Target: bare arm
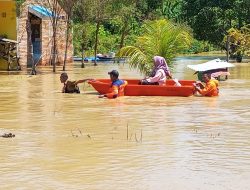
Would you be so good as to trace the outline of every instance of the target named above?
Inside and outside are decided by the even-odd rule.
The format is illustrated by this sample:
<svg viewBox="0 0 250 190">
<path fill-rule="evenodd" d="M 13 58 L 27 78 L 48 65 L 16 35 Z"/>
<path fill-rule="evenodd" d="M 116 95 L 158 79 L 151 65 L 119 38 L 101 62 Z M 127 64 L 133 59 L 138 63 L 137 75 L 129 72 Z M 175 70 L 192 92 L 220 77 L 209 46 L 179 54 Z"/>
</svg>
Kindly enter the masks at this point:
<svg viewBox="0 0 250 190">
<path fill-rule="evenodd" d="M 62 89 L 62 93 L 65 93 L 66 89 L 66 85 L 65 83 Z"/>
<path fill-rule="evenodd" d="M 146 80 L 149 82 L 158 82 L 162 76 L 162 74 L 159 70 L 155 75 L 155 76 L 147 78 Z"/>
<path fill-rule="evenodd" d="M 80 83 L 83 83 L 90 80 L 95 80 L 93 79 L 81 79 L 83 80 L 79 80 L 75 82 L 76 85 Z"/>
<path fill-rule="evenodd" d="M 206 87 L 200 82 L 202 81 L 196 81 L 195 86 L 201 88 L 202 89 Z"/>
<path fill-rule="evenodd" d="M 172 79 L 173 78 L 171 73 L 170 72 L 169 70 L 168 72 L 168 76 L 166 76 L 170 79 Z"/>
</svg>

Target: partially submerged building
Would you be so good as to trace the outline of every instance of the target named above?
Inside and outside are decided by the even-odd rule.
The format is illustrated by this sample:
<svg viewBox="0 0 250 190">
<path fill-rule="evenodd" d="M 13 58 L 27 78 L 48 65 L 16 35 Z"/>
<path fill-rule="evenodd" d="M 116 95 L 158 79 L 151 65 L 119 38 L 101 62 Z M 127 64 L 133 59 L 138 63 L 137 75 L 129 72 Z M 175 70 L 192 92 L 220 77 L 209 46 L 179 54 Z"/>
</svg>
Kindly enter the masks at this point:
<svg viewBox="0 0 250 190">
<path fill-rule="evenodd" d="M 228 68 L 234 67 L 236 66 L 232 64 L 225 61 L 223 61 L 218 58 L 217 59 L 211 60 L 207 62 L 200 64 L 191 65 L 187 65 L 187 67 L 195 71 L 194 75 L 195 74 L 197 74 L 198 80 L 204 82 L 202 76 L 204 75 L 202 74 L 207 74 L 211 75 L 211 77 L 215 78 L 218 80 L 226 80 L 230 74 L 228 71 Z"/>
<path fill-rule="evenodd" d="M 18 32 L 19 54 L 19 64 L 23 67 L 31 67 L 33 63 L 37 65 L 51 65 L 51 48 L 53 43 L 52 36 L 53 35 L 52 20 L 53 17 L 57 17 L 58 19 L 56 39 L 57 48 L 56 53 L 56 64 L 59 65 L 63 64 L 65 52 L 66 44 L 66 34 L 67 28 L 66 17 L 66 13 L 62 10 L 58 16 L 51 12 L 52 7 L 46 6 L 45 1 L 39 0 L 27 0 L 21 5 L 20 16 L 18 19 Z M 73 63 L 73 51 L 72 34 L 70 34 L 68 47 L 67 60 L 66 58 L 67 63 Z"/>
<path fill-rule="evenodd" d="M 16 6 L 15 1 L 11 0 L 0 0 L 0 70 L 8 70 L 12 68 L 10 67 L 17 67 L 18 58 L 17 55 L 17 43 L 16 39 L 17 39 L 16 18 Z"/>
</svg>

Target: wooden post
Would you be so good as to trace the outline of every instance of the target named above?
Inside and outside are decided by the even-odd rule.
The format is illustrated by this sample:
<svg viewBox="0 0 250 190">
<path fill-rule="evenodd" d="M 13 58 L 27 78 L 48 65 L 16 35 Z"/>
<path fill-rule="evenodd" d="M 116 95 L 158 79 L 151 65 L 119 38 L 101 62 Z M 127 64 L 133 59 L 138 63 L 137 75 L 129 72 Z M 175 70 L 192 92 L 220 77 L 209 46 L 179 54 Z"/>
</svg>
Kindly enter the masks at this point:
<svg viewBox="0 0 250 190">
<path fill-rule="evenodd" d="M 11 59 L 10 50 L 11 46 L 9 42 L 7 44 L 8 49 L 7 47 L 7 55 L 8 59 L 7 57 L 8 67 L 8 71 L 12 70 L 11 69 Z"/>
</svg>

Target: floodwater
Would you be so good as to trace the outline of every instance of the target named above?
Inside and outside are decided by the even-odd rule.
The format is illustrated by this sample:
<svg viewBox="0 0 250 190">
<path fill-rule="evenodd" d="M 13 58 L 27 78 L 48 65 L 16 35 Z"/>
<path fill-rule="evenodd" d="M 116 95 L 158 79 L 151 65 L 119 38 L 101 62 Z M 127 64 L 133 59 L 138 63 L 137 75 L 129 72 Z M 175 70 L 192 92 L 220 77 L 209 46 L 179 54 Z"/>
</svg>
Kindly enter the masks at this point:
<svg viewBox="0 0 250 190">
<path fill-rule="evenodd" d="M 229 80 L 220 83 L 220 96 L 212 98 L 200 97 L 123 97 L 113 100 L 99 99 L 94 89 L 87 84 L 80 84 L 81 94 L 64 94 L 60 93 L 62 85 L 59 80 L 60 70 L 55 75 L 49 68 L 39 68 L 39 75 L 30 77 L 24 73 L 14 74 L 0 73 L 0 134 L 9 133 L 14 133 L 16 138 L 0 138 L 0 179 L 1 189 L 33 190 L 35 189 L 114 190 L 209 190 L 213 189 L 222 190 L 249 189 L 250 183 L 250 64 L 243 63 L 230 70 L 231 74 Z M 96 67 L 89 65 L 83 70 L 78 63 L 68 69 L 68 73 L 71 79 L 94 78 L 108 78 L 107 72 L 113 69 L 119 69 L 122 78 L 142 78 L 139 72 L 129 68 L 127 64 L 111 64 L 103 63 Z M 195 79 L 194 73 L 185 66 L 188 64 L 201 63 L 212 58 L 206 57 L 179 57 L 175 62 L 173 74 L 179 79 Z"/>
</svg>

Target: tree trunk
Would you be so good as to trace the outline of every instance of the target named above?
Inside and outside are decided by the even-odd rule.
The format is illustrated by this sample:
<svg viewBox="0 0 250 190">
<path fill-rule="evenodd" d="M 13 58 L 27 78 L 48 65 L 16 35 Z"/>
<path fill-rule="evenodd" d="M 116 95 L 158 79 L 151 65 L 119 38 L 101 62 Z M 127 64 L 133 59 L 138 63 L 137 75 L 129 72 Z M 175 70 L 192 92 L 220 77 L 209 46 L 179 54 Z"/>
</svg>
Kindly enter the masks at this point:
<svg viewBox="0 0 250 190">
<path fill-rule="evenodd" d="M 97 53 L 98 41 L 98 35 L 99 31 L 100 23 L 101 22 L 97 21 L 96 31 L 95 38 L 95 45 L 94 49 L 95 55 L 94 65 L 97 66 L 97 60 L 96 62 L 97 57 Z"/>
<path fill-rule="evenodd" d="M 64 57 L 63 70 L 64 72 L 65 70 L 67 57 L 68 49 L 69 36 L 70 22 L 70 16 L 68 16 L 67 24 L 66 39 L 66 44 Z"/>
<path fill-rule="evenodd" d="M 55 32 L 53 32 L 53 36 L 52 51 L 52 58 L 51 62 L 53 67 L 53 72 L 56 72 L 56 37 Z"/>
<path fill-rule="evenodd" d="M 231 36 L 227 36 L 226 49 L 226 61 L 229 62 L 229 47 L 230 43 L 229 45 L 230 41 L 229 43 L 230 37 Z"/>
<path fill-rule="evenodd" d="M 56 18 L 53 18 L 52 27 L 53 31 L 52 42 L 52 56 L 51 63 L 53 67 L 53 72 L 56 72 L 56 58 L 57 44 L 56 37 L 57 27 L 57 23 Z"/>
<path fill-rule="evenodd" d="M 236 56 L 236 61 L 239 63 L 243 62 L 242 61 L 242 54 L 238 53 Z"/>
<path fill-rule="evenodd" d="M 124 45 L 124 41 L 127 34 L 127 32 L 128 22 L 125 22 L 125 24 L 122 30 L 121 38 L 120 45 L 120 50 Z"/>
<path fill-rule="evenodd" d="M 56 63 L 57 47 L 57 41 L 56 39 L 57 35 L 58 19 L 57 15 L 58 15 L 61 13 L 57 10 L 58 6 L 58 2 L 55 0 L 53 0 L 52 6 L 52 10 L 53 9 L 51 18 L 52 24 L 53 35 L 52 40 L 53 40 L 52 47 L 52 57 L 51 62 L 53 66 L 53 72 L 56 72 Z"/>
<path fill-rule="evenodd" d="M 82 58 L 81 62 L 82 60 L 81 68 L 85 68 L 84 59 L 84 44 L 82 42 Z"/>
</svg>

